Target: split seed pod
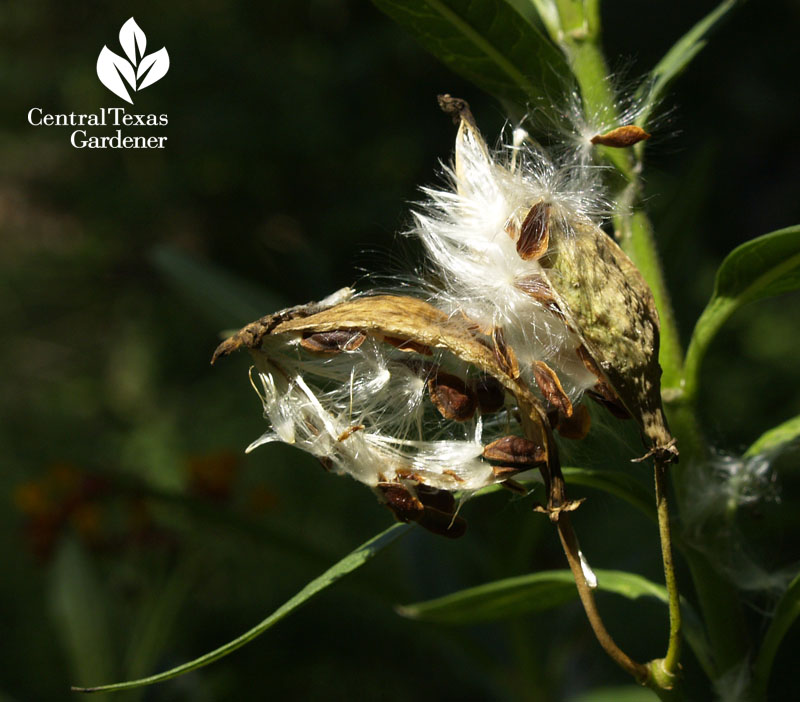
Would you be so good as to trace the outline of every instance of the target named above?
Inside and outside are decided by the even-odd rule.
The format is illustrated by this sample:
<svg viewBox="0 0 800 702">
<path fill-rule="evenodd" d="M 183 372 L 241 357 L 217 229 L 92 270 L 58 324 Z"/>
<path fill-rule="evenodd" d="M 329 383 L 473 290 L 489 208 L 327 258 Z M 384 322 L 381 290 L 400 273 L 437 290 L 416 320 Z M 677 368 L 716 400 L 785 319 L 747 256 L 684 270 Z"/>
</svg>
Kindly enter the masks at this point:
<svg viewBox="0 0 800 702">
<path fill-rule="evenodd" d="M 492 448 L 505 443 L 521 449 L 509 459 L 515 470 L 556 464 L 557 457 L 549 425 L 539 400 L 508 366 L 508 360 L 467 318 L 451 317 L 426 302 L 408 297 L 383 295 L 356 298 L 324 308 L 319 305 L 303 306 L 268 316 L 243 328 L 219 347 L 213 360 L 243 346 L 251 352 L 261 383 L 260 396 L 272 427 L 249 448 L 273 441 L 291 443 L 319 458 L 333 473 L 348 474 L 371 487 L 401 521 L 413 521 L 430 530 L 451 537 L 463 533 L 463 521 L 456 517 L 456 504 L 451 492 L 467 495 L 483 487 L 508 480 L 511 472 L 498 470 Z M 489 412 L 503 409 L 508 393 L 525 436 L 496 438 L 509 429 L 510 416 L 495 420 Z M 308 348 L 307 339 L 314 339 L 326 349 Z"/>
</svg>

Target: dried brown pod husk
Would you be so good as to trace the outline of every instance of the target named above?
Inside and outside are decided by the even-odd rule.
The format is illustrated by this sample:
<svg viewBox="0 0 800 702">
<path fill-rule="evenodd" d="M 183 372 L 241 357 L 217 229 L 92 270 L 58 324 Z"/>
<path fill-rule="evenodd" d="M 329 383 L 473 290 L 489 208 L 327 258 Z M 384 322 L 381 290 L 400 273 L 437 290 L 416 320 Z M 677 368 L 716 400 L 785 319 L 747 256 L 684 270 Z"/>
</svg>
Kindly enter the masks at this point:
<svg viewBox="0 0 800 702">
<path fill-rule="evenodd" d="M 493 414 L 503 408 L 505 404 L 505 391 L 501 384 L 491 376 L 484 373 L 477 378 L 474 383 L 474 390 L 476 397 L 478 406 L 482 414 Z"/>
<path fill-rule="evenodd" d="M 642 128 L 636 125 L 624 125 L 603 134 L 594 136 L 591 140 L 591 144 L 608 146 L 618 148 L 624 148 L 648 139 L 652 136 Z"/>
</svg>

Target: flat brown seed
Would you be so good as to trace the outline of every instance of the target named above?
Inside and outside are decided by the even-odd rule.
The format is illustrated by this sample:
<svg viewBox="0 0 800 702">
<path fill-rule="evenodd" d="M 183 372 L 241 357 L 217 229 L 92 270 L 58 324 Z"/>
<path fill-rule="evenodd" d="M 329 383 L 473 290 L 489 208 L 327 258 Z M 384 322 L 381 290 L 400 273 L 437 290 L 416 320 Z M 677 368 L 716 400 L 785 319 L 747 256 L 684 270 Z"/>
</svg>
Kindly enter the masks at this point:
<svg viewBox="0 0 800 702">
<path fill-rule="evenodd" d="M 520 466 L 512 466 L 500 465 L 498 466 L 492 466 L 492 472 L 495 477 L 503 479 L 507 479 L 523 470 Z"/>
<path fill-rule="evenodd" d="M 510 466 L 519 466 L 530 468 L 546 463 L 547 455 L 546 449 L 527 438 L 511 435 L 495 440 L 483 448 L 483 458 Z"/>
<path fill-rule="evenodd" d="M 466 521 L 462 517 L 455 516 L 451 513 L 443 512 L 431 507 L 425 507 L 421 515 L 415 520 L 421 526 L 432 533 L 449 538 L 458 538 L 464 535 L 467 525 Z"/>
<path fill-rule="evenodd" d="M 481 413 L 486 414 L 495 413 L 504 407 L 505 403 L 505 390 L 501 384 L 493 377 L 487 374 L 483 374 L 477 378 L 474 384 L 474 390 Z"/>
<path fill-rule="evenodd" d="M 519 255 L 523 260 L 535 260 L 542 256 L 547 250 L 549 243 L 549 225 L 551 204 L 540 202 L 533 205 L 526 216 L 520 228 L 520 234 L 516 244 L 516 248 Z"/>
<path fill-rule="evenodd" d="M 404 486 L 398 483 L 380 483 L 376 486 L 380 491 L 385 501 L 386 506 L 394 513 L 398 520 L 405 522 L 412 521 L 416 521 L 422 514 L 424 507 L 420 500 L 416 497 Z"/>
<path fill-rule="evenodd" d="M 456 508 L 455 499 L 450 492 L 425 485 L 416 485 L 417 496 L 425 508 L 428 507 L 436 509 L 444 513 L 453 514 Z"/>
<path fill-rule="evenodd" d="M 427 386 L 431 401 L 443 417 L 450 420 L 459 421 L 466 421 L 474 415 L 477 404 L 477 398 L 475 394 L 462 379 L 443 371 L 439 371 L 428 379 Z"/>
<path fill-rule="evenodd" d="M 541 361 L 535 361 L 533 364 L 534 379 L 546 401 L 562 415 L 568 418 L 572 416 L 573 412 L 572 404 L 565 392 L 556 373 L 545 363 Z"/>
<path fill-rule="evenodd" d="M 637 125 L 625 125 L 612 130 L 604 134 L 595 136 L 591 139 L 591 143 L 618 148 L 622 148 L 631 146 L 641 141 L 649 139 L 651 135 Z"/>
<path fill-rule="evenodd" d="M 332 330 L 334 331 L 320 332 L 304 333 L 300 344 L 304 349 L 315 353 L 330 354 L 335 354 L 344 351 L 352 351 L 357 349 L 362 345 L 366 338 L 366 334 L 360 331 L 350 330 Z"/>
<path fill-rule="evenodd" d="M 519 378 L 520 373 L 517 359 L 513 349 L 506 344 L 502 328 L 498 327 L 493 327 L 492 334 L 493 348 L 496 359 L 504 371 L 514 379 Z"/>
<path fill-rule="evenodd" d="M 565 417 L 561 417 L 557 426 L 557 430 L 561 436 L 568 439 L 579 440 L 584 438 L 588 435 L 591 425 L 591 416 L 585 405 L 579 403 L 574 409 L 573 415 L 569 418 Z"/>
</svg>

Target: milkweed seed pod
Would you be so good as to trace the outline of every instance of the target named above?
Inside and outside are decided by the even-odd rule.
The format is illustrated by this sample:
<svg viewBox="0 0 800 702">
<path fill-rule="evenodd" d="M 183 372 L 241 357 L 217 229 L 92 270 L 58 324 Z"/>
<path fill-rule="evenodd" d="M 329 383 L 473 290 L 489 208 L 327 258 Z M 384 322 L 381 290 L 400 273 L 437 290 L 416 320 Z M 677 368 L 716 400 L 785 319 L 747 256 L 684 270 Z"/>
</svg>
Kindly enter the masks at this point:
<svg viewBox="0 0 800 702">
<path fill-rule="evenodd" d="M 586 391 L 619 416 L 630 415 L 638 422 L 650 452 L 670 461 L 678 456 L 661 407 L 658 316 L 650 289 L 631 261 L 597 223 L 608 209 L 596 168 L 568 156 L 554 162 L 541 147 L 526 143 L 525 134 L 517 129 L 513 143 L 494 153 L 489 151 L 465 102 L 443 95 L 439 103 L 458 120 L 454 167 L 448 170 L 451 190 L 424 189 L 429 198 L 424 210 L 417 213 L 414 233 L 420 237 L 434 266 L 430 295 L 442 309 L 459 310 L 486 328 L 502 328 L 506 345 L 514 350 L 523 381 L 539 388 L 556 423 L 566 436 L 581 436 L 588 428 L 585 410 L 573 419 L 576 404 Z"/>
<path fill-rule="evenodd" d="M 514 375 L 509 349 L 502 351 L 464 315 L 451 316 L 416 298 L 384 295 L 347 298 L 348 294 L 337 294 L 329 300 L 278 312 L 248 325 L 218 347 L 213 360 L 243 346 L 250 350 L 257 373 L 256 385 L 271 428 L 247 450 L 276 440 L 292 444 L 316 456 L 328 471 L 349 475 L 372 488 L 401 521 L 416 521 L 427 529 L 448 536 L 460 536 L 466 525 L 457 515 L 455 493 L 462 497 L 496 483 L 515 485 L 512 478 L 525 471 L 554 464 L 557 458 L 546 416 L 537 398 Z"/>
</svg>

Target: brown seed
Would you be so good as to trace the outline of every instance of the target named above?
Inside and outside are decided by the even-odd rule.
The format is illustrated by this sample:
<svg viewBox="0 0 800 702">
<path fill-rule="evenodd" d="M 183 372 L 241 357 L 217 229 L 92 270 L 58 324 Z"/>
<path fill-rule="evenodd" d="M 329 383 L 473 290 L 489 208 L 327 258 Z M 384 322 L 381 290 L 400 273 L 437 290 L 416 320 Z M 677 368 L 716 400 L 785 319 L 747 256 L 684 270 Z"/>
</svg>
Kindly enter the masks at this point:
<svg viewBox="0 0 800 702">
<path fill-rule="evenodd" d="M 441 511 L 431 507 L 425 507 L 423 512 L 416 520 L 418 524 L 427 530 L 435 534 L 449 538 L 458 538 L 464 535 L 467 525 L 466 521 L 462 518 L 446 512 Z"/>
<path fill-rule="evenodd" d="M 366 427 L 362 424 L 351 426 L 344 430 L 341 434 L 337 439 L 338 442 L 342 442 L 349 438 L 352 434 L 365 428 Z"/>
<path fill-rule="evenodd" d="M 574 409 L 573 415 L 569 418 L 565 417 L 561 417 L 556 429 L 562 437 L 569 439 L 580 440 L 584 438 L 588 435 L 591 425 L 591 416 L 585 405 L 579 403 Z"/>
<path fill-rule="evenodd" d="M 453 514 L 455 511 L 455 499 L 450 492 L 421 484 L 416 486 L 417 497 L 422 502 L 423 506 L 436 509 L 444 513 Z"/>
<path fill-rule="evenodd" d="M 432 402 L 445 419 L 457 421 L 465 421 L 473 417 L 477 404 L 477 397 L 462 379 L 443 371 L 439 371 L 428 379 L 427 388 Z"/>
<path fill-rule="evenodd" d="M 366 338 L 366 334 L 360 331 L 350 330 L 332 330 L 334 331 L 304 333 L 301 342 L 301 346 L 308 351 L 325 354 L 335 354 L 344 351 L 352 351 L 357 349 L 362 345 Z"/>
<path fill-rule="evenodd" d="M 533 205 L 521 225 L 519 238 L 516 244 L 516 248 L 519 255 L 523 260 L 535 260 L 542 256 L 548 249 L 550 224 L 549 226 L 551 204 L 540 202 Z"/>
<path fill-rule="evenodd" d="M 404 339 L 397 337 L 387 335 L 383 335 L 383 340 L 401 351 L 408 352 L 414 352 L 429 356 L 433 354 L 432 350 L 430 347 L 409 339 Z"/>
<path fill-rule="evenodd" d="M 518 466 L 512 466 L 501 465 L 497 466 L 492 466 L 492 471 L 495 477 L 507 479 L 516 474 L 520 472 L 523 469 Z"/>
<path fill-rule="evenodd" d="M 395 515 L 398 520 L 405 522 L 412 521 L 416 521 L 422 513 L 424 508 L 422 502 L 416 497 L 404 486 L 398 483 L 380 483 L 376 486 L 381 492 L 386 505 Z"/>
<path fill-rule="evenodd" d="M 529 439 L 518 436 L 510 435 L 496 440 L 484 447 L 483 457 L 491 461 L 495 461 L 510 466 L 521 466 L 531 468 L 546 463 L 547 453 L 545 449 Z"/>
<path fill-rule="evenodd" d="M 573 412 L 572 404 L 565 392 L 556 373 L 545 363 L 541 361 L 535 361 L 533 364 L 534 379 L 546 401 L 562 415 L 568 418 L 572 416 Z"/>
<path fill-rule="evenodd" d="M 560 307 L 553 291 L 548 282 L 541 276 L 537 275 L 533 275 L 515 281 L 515 287 L 538 302 L 555 316 L 564 321 L 566 318 Z"/>
<path fill-rule="evenodd" d="M 652 136 L 639 126 L 633 125 L 625 125 L 612 130 L 604 134 L 595 136 L 591 139 L 591 143 L 618 148 L 622 148 L 631 146 L 641 141 L 649 139 Z"/>
<path fill-rule="evenodd" d="M 326 472 L 330 472 L 334 466 L 334 462 L 330 457 L 326 456 L 318 456 L 318 460 L 321 465 Z"/>
<path fill-rule="evenodd" d="M 493 377 L 487 374 L 483 374 L 475 380 L 474 389 L 478 405 L 482 414 L 490 414 L 498 411 L 503 408 L 505 401 L 505 390 L 501 384 Z"/>
<path fill-rule="evenodd" d="M 504 371 L 514 379 L 520 378 L 519 365 L 513 349 L 506 344 L 502 328 L 498 327 L 493 327 L 492 334 L 493 348 L 496 359 Z"/>
<path fill-rule="evenodd" d="M 501 487 L 511 491 L 518 495 L 527 496 L 528 490 L 525 486 L 520 483 L 512 479 L 508 479 L 500 483 Z"/>
</svg>

